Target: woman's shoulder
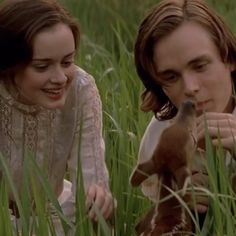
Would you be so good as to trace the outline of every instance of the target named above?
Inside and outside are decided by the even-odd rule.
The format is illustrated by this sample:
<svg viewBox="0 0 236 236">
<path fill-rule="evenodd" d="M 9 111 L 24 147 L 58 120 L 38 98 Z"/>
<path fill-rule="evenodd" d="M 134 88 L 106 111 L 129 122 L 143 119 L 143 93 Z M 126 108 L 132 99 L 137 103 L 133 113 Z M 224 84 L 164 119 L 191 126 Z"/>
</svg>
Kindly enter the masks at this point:
<svg viewBox="0 0 236 236">
<path fill-rule="evenodd" d="M 93 76 L 78 66 L 76 66 L 75 70 L 74 77 L 71 88 L 73 92 L 70 95 L 70 97 L 73 97 L 73 93 L 77 102 L 78 101 L 80 104 L 84 102 L 88 104 L 88 103 L 92 103 L 96 102 L 100 103 L 100 94 L 95 80 Z"/>
<path fill-rule="evenodd" d="M 95 83 L 94 77 L 90 74 L 80 67 L 76 65 L 75 68 L 74 81 L 80 89 L 81 88 L 88 86 L 96 86 Z"/>
</svg>

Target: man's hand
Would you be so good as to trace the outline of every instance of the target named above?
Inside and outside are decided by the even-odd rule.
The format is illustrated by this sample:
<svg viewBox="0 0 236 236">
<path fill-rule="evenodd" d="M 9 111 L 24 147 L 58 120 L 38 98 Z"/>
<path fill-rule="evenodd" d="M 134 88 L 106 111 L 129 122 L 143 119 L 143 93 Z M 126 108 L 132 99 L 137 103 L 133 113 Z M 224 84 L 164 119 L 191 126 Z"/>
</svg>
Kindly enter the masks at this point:
<svg viewBox="0 0 236 236">
<path fill-rule="evenodd" d="M 205 192 L 200 190 L 195 190 L 197 189 L 193 190 L 193 195 L 191 191 L 190 193 L 190 197 L 191 195 L 190 201 L 188 204 L 191 210 L 195 210 L 199 213 L 205 213 L 208 209 L 209 203 L 209 199 Z M 208 187 L 208 175 L 204 173 L 195 171 L 195 172 L 192 173 L 192 184 L 194 187 L 205 188 L 207 189 Z"/>
</svg>

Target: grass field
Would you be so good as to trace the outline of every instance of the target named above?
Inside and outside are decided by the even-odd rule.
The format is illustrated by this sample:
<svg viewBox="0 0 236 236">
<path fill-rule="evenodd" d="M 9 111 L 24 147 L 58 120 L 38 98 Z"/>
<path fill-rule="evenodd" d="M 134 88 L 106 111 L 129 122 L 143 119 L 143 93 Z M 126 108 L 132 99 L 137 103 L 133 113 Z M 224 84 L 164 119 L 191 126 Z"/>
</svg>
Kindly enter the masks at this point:
<svg viewBox="0 0 236 236">
<path fill-rule="evenodd" d="M 71 0 L 66 4 L 71 9 L 74 15 L 78 17 L 81 26 L 82 38 L 78 61 L 81 66 L 94 75 L 103 101 L 104 117 L 104 134 L 106 145 L 106 158 L 110 174 L 110 183 L 111 189 L 118 202 L 118 206 L 115 219 L 115 233 L 119 236 L 128 235 L 126 236 L 134 235 L 134 226 L 140 216 L 146 211 L 149 206 L 149 202 L 144 198 L 139 189 L 132 189 L 128 181 L 131 172 L 136 163 L 139 143 L 145 129 L 152 114 L 145 114 L 140 111 L 140 95 L 143 87 L 135 72 L 133 57 L 133 47 L 138 26 L 142 18 L 152 6 L 159 1 L 152 0 Z M 215 235 L 234 235 L 236 228 L 235 217 L 227 207 L 216 197 L 213 204 L 214 214 Z M 236 15 L 236 2 L 232 0 L 213 0 L 208 2 L 214 6 L 220 14 L 222 14 L 235 33 L 236 29 L 234 22 Z M 201 231 L 197 232 L 198 235 L 209 235 L 209 226 Z M 229 210 L 229 217 L 225 217 L 225 209 Z M 229 197 L 233 197 L 231 193 Z M 212 153 L 208 155 L 211 157 Z"/>
<path fill-rule="evenodd" d="M 133 47 L 138 26 L 141 20 L 148 10 L 159 1 L 153 0 L 61 0 L 65 5 L 80 22 L 82 37 L 77 59 L 78 64 L 84 69 L 94 76 L 102 99 L 103 106 L 104 135 L 106 146 L 106 160 L 110 175 L 110 188 L 118 203 L 114 218 L 108 224 L 100 218 L 97 229 L 87 220 L 82 204 L 77 204 L 79 209 L 76 235 L 85 236 L 102 235 L 134 236 L 134 227 L 141 215 L 146 212 L 150 205 L 149 201 L 144 197 L 139 189 L 132 188 L 129 183 L 129 177 L 136 163 L 140 140 L 152 114 L 146 114 L 140 111 L 140 97 L 143 87 L 136 74 L 133 57 Z M 196 235 L 234 236 L 236 231 L 236 221 L 235 216 L 236 210 L 235 197 L 228 183 L 228 175 L 221 158 L 214 158 L 222 155 L 220 149 L 215 153 L 208 144 L 209 171 L 213 192 L 208 194 L 212 203 L 208 226 L 196 231 Z M 224 17 L 235 33 L 236 27 L 234 23 L 236 15 L 236 0 L 213 0 L 209 1 Z M 44 219 L 45 210 L 39 210 L 45 200 L 36 187 L 35 194 L 38 198 L 38 214 L 41 221 L 36 235 L 48 235 L 45 229 L 45 224 L 49 224 Z M 9 215 L 3 215 L 4 211 L 0 209 L 0 235 L 14 235 L 8 220 L 1 220 Z M 32 235 L 26 218 L 24 235 Z M 55 200 L 44 184 L 43 188 L 53 201 Z M 2 193 L 0 198 L 6 202 L 6 196 Z M 22 208 L 27 209 L 26 198 Z M 216 162 L 211 159 L 220 160 Z"/>
</svg>

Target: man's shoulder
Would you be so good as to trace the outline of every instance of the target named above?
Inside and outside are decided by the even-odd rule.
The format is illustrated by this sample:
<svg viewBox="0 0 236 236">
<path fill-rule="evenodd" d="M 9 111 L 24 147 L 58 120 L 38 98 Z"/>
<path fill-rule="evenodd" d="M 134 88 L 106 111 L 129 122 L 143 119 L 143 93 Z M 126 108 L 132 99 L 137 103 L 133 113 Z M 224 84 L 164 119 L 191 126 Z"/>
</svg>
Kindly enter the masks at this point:
<svg viewBox="0 0 236 236">
<path fill-rule="evenodd" d="M 170 121 L 160 121 L 153 116 L 147 127 L 141 140 L 139 152 L 139 162 L 143 162 L 144 161 L 150 159 L 151 156 L 159 140 L 160 136 L 164 129 L 170 125 Z"/>
<path fill-rule="evenodd" d="M 148 125 L 144 134 L 145 135 L 149 135 L 151 136 L 156 135 L 154 136 L 158 135 L 159 136 L 164 129 L 170 125 L 170 121 L 169 120 L 163 121 L 159 121 L 154 115 L 151 119 L 151 120 Z"/>
</svg>

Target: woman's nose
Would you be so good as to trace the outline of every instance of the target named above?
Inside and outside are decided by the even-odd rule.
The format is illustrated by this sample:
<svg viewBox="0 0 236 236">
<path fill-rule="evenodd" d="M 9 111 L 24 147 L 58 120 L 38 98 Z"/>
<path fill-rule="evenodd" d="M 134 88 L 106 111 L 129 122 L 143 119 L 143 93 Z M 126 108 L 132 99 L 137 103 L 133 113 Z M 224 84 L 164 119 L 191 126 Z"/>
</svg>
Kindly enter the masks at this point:
<svg viewBox="0 0 236 236">
<path fill-rule="evenodd" d="M 65 71 L 64 72 L 63 68 L 59 67 L 57 68 L 56 68 L 51 77 L 51 82 L 53 83 L 57 83 L 62 84 L 66 82 L 67 81 L 67 77 Z"/>
</svg>

